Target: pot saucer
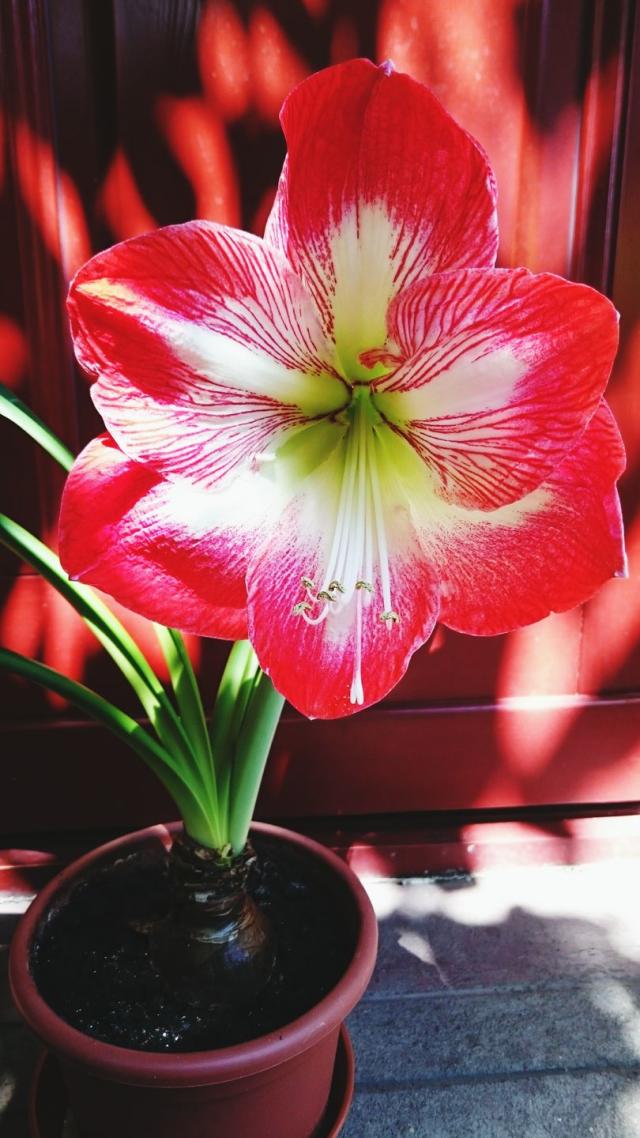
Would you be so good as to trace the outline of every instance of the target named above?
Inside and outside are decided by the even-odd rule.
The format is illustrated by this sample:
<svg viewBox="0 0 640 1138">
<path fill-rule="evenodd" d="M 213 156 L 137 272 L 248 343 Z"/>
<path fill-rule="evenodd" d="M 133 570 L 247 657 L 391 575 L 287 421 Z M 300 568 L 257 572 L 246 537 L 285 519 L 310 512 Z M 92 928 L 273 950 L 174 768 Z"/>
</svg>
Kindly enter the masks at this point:
<svg viewBox="0 0 640 1138">
<path fill-rule="evenodd" d="M 69 1111 L 66 1091 L 57 1060 L 51 1053 L 45 1050 L 41 1054 L 35 1069 L 30 1089 L 28 1114 L 30 1138 L 78 1138 L 78 1133 Z M 352 1046 L 346 1026 L 341 1027 L 331 1089 L 325 1116 L 312 1138 L 337 1138 L 345 1122 L 353 1096 L 354 1082 L 354 1059 Z"/>
</svg>

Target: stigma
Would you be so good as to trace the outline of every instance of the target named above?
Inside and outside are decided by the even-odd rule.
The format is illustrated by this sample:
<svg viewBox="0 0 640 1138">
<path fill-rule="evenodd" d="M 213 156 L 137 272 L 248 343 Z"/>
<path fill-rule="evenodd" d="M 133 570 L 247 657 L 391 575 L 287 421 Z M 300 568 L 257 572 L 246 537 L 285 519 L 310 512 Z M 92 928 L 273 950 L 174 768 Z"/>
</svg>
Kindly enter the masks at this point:
<svg viewBox="0 0 640 1138">
<path fill-rule="evenodd" d="M 353 666 L 350 690 L 350 703 L 362 706 L 365 698 L 362 675 L 364 633 L 367 620 L 379 620 L 390 632 L 401 618 L 393 607 L 388 545 L 386 535 L 376 433 L 376 413 L 366 390 L 355 394 L 349 410 L 349 424 L 344 443 L 344 458 L 333 534 L 326 560 L 316 573 L 304 573 L 300 585 L 301 593 L 293 606 L 293 613 L 311 626 L 326 622 L 343 626 L 346 622 L 353 637 Z"/>
</svg>

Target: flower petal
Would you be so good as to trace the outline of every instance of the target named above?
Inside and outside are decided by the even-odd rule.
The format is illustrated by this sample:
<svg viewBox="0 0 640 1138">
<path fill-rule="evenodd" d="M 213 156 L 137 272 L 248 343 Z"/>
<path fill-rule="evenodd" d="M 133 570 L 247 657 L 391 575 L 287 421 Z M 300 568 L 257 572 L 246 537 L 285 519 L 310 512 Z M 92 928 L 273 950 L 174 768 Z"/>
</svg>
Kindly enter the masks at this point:
<svg viewBox="0 0 640 1138">
<path fill-rule="evenodd" d="M 83 366 L 97 381 L 92 390 L 96 405 L 122 451 L 168 478 L 185 479 L 202 488 L 214 488 L 226 475 L 250 463 L 308 417 L 337 410 L 346 401 L 346 388 L 332 368 L 333 347 L 323 334 L 314 307 L 283 257 L 256 237 L 201 220 L 160 230 L 120 244 L 93 258 L 77 275 L 70 290 L 69 307 L 77 356 Z"/>
<path fill-rule="evenodd" d="M 344 439 L 323 465 L 315 469 L 289 503 L 269 537 L 253 556 L 247 575 L 249 634 L 263 669 L 270 675 L 274 684 L 296 708 L 309 717 L 332 718 L 351 714 L 380 700 L 401 679 L 415 650 L 427 640 L 438 617 L 437 587 L 412 526 L 407 502 L 397 486 L 386 478 L 382 486 L 385 533 L 388 549 L 389 591 L 399 620 L 380 619 L 386 607 L 379 571 L 373 570 L 373 590 L 358 589 L 343 604 L 339 598 L 324 620 L 308 624 L 300 612 L 294 612 L 306 595 L 303 577 L 319 585 L 326 568 L 335 531 L 344 459 Z M 309 605 L 312 618 L 320 605 Z M 353 692 L 361 684 L 360 697 Z"/>
<path fill-rule="evenodd" d="M 354 379 L 363 374 L 358 365 L 360 353 L 384 344 L 386 312 L 391 296 L 427 274 L 470 265 L 494 265 L 497 246 L 494 179 L 481 148 L 457 124 L 425 86 L 385 65 L 377 67 L 365 60 L 353 60 L 310 76 L 287 97 L 280 115 L 289 151 L 264 239 L 284 251 L 313 294 L 328 332 L 335 336 L 345 373 Z"/>
<path fill-rule="evenodd" d="M 435 491 L 445 500 L 471 509 L 491 510 L 524 496 L 542 483 L 571 448 L 597 408 L 610 373 L 618 341 L 617 314 L 609 301 L 594 290 L 548 274 L 533 275 L 523 270 L 470 270 L 438 276 L 400 296 L 389 312 L 389 334 L 404 363 L 387 378 L 377 381 L 376 405 L 410 441 L 429 467 Z"/>
<path fill-rule="evenodd" d="M 533 622 L 553 612 L 563 612 L 588 599 L 608 577 L 626 575 L 621 513 L 615 482 L 624 468 L 624 450 L 614 419 L 604 401 L 577 444 L 544 485 L 520 501 L 492 512 L 469 511 L 432 500 L 429 506 L 422 500 L 419 522 L 425 553 L 442 582 L 440 620 L 459 632 L 496 635 Z"/>
<path fill-rule="evenodd" d="M 204 635 L 233 639 L 247 636 L 245 575 L 249 556 L 263 537 L 270 510 L 259 475 L 237 479 L 229 490 L 205 494 L 186 485 L 163 480 L 152 471 L 128 459 L 106 434 L 91 442 L 79 456 L 66 483 L 62 501 L 59 533 L 61 562 L 72 577 L 102 589 L 133 610 L 163 624 Z"/>
</svg>

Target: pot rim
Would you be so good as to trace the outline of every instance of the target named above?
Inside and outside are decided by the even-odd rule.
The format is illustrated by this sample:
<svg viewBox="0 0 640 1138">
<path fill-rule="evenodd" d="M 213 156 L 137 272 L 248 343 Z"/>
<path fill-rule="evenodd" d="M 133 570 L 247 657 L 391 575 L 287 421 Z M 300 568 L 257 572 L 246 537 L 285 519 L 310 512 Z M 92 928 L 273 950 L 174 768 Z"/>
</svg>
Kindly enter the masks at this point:
<svg viewBox="0 0 640 1138">
<path fill-rule="evenodd" d="M 14 1002 L 29 1025 L 59 1057 L 86 1068 L 99 1077 L 133 1085 L 187 1087 L 217 1084 L 263 1073 L 303 1053 L 340 1025 L 361 997 L 373 971 L 377 946 L 377 921 L 365 889 L 350 867 L 330 850 L 310 838 L 278 826 L 254 822 L 251 830 L 302 847 L 339 877 L 351 895 L 357 916 L 357 941 L 351 961 L 335 986 L 309 1011 L 275 1031 L 240 1044 L 208 1051 L 186 1052 L 146 1052 L 99 1041 L 74 1028 L 53 1011 L 39 993 L 29 967 L 31 947 L 37 927 L 58 892 L 68 886 L 88 868 L 120 851 L 158 839 L 166 848 L 182 824 L 177 822 L 147 827 L 111 841 L 88 852 L 61 871 L 38 894 L 20 922 L 11 942 L 9 965 L 10 986 Z"/>
</svg>

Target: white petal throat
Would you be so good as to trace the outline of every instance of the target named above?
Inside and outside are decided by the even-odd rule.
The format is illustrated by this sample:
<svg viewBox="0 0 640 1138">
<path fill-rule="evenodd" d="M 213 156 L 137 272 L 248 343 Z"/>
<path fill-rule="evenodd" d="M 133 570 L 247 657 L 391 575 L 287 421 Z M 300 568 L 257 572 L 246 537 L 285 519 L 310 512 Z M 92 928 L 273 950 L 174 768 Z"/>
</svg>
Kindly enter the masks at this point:
<svg viewBox="0 0 640 1138">
<path fill-rule="evenodd" d="M 346 621 L 354 638 L 354 658 L 350 697 L 351 704 L 364 704 L 362 675 L 364 624 L 367 619 L 380 619 L 390 631 L 400 620 L 393 607 L 389 554 L 385 525 L 379 456 L 376 436 L 379 429 L 368 393 L 354 399 L 351 409 L 351 422 L 345 438 L 345 451 L 333 534 L 324 563 L 316 574 L 310 572 L 301 579 L 302 597 L 294 603 L 293 612 L 311 625 Z"/>
</svg>

